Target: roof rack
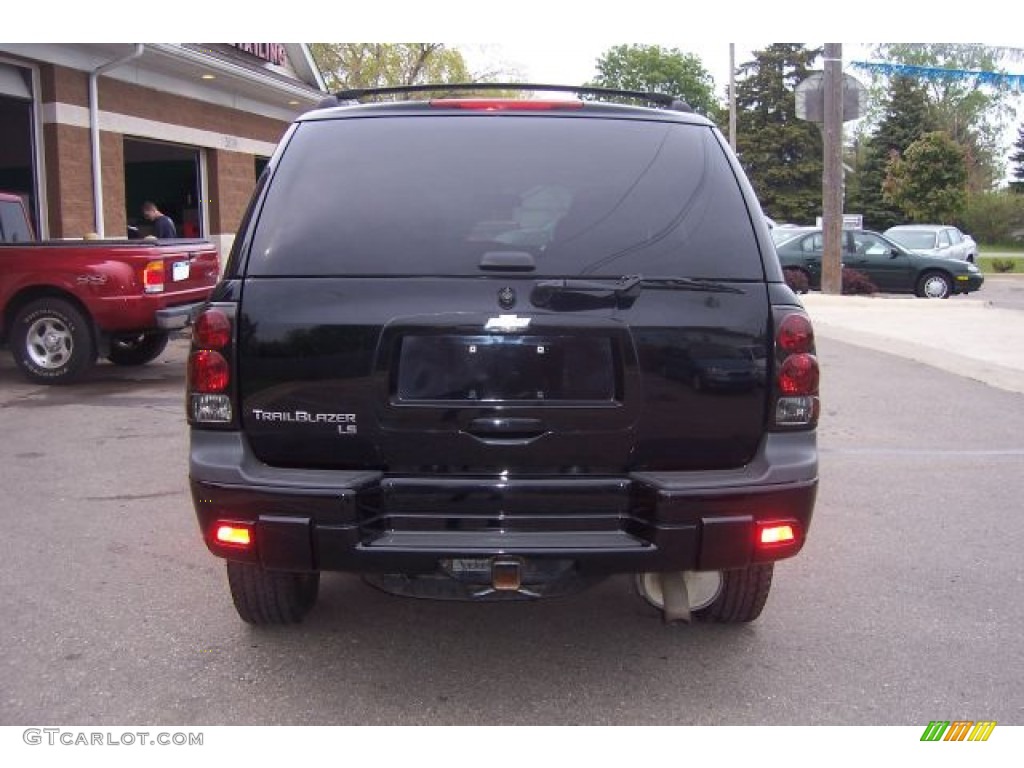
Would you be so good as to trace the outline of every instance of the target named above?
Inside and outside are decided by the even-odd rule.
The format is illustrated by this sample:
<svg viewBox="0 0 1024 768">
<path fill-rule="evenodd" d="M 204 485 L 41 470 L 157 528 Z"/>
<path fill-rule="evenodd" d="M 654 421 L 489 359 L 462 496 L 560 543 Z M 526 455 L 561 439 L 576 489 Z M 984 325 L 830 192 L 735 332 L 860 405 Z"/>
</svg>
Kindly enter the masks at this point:
<svg viewBox="0 0 1024 768">
<path fill-rule="evenodd" d="M 692 108 L 685 102 L 670 95 L 652 92 L 635 91 L 586 86 L 576 86 L 528 83 L 503 83 L 479 82 L 478 83 L 434 84 L 425 84 L 348 89 L 339 91 L 320 102 L 319 107 L 338 106 L 341 102 L 357 100 L 370 96 L 424 92 L 438 93 L 483 90 L 553 91 L 595 96 L 629 98 L 654 104 L 661 107 L 684 112 L 693 112 Z"/>
</svg>

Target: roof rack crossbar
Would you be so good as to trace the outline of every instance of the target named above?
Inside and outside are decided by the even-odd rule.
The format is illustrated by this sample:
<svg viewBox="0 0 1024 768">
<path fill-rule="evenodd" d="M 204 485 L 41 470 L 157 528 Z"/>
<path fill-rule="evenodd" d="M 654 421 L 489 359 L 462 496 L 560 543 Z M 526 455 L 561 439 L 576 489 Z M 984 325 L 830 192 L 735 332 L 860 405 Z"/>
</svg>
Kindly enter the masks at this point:
<svg viewBox="0 0 1024 768">
<path fill-rule="evenodd" d="M 433 84 L 425 84 L 349 89 L 336 92 L 333 96 L 340 101 L 358 100 L 367 96 L 423 92 L 448 92 L 478 90 L 505 90 L 565 92 L 580 95 L 589 95 L 611 97 L 630 98 L 655 104 L 662 107 L 677 108 L 681 101 L 670 95 L 658 93 L 615 89 L 587 86 L 576 86 L 529 83 L 502 83 L 480 82 L 479 83 Z"/>
</svg>

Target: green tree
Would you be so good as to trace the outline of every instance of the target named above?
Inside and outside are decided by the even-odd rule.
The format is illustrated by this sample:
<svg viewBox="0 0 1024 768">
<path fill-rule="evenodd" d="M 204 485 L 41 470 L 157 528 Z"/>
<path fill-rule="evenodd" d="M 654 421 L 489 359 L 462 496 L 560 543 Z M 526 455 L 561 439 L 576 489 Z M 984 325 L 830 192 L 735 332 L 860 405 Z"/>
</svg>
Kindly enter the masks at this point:
<svg viewBox="0 0 1024 768">
<path fill-rule="evenodd" d="M 910 145 L 902 156 L 893 155 L 882 190 L 885 200 L 896 205 L 915 222 L 951 223 L 961 214 L 967 203 L 967 172 L 965 151 L 942 130 L 926 134 Z"/>
<path fill-rule="evenodd" d="M 309 48 L 330 90 L 379 87 L 433 83 L 449 83 L 470 82 L 474 81 L 461 52 L 442 43 L 310 43 Z"/>
<path fill-rule="evenodd" d="M 1014 238 L 1014 233 L 1024 228 L 1024 196 L 1007 190 L 997 190 L 969 195 L 967 206 L 960 220 L 962 229 L 971 234 L 977 241 L 990 244 L 1001 243 L 1010 244 Z"/>
<path fill-rule="evenodd" d="M 883 196 L 883 185 L 892 153 L 900 154 L 924 134 L 935 129 L 927 94 L 916 79 L 908 77 L 896 77 L 890 81 L 884 114 L 873 135 L 862 143 L 863 152 L 860 164 L 855 166 L 857 179 L 848 196 L 846 210 L 862 214 L 868 228 L 883 230 L 900 222 L 904 216 L 897 206 L 886 201 Z"/>
<path fill-rule="evenodd" d="M 654 45 L 623 44 L 610 48 L 601 55 L 595 64 L 599 75 L 588 85 L 617 89 L 664 93 L 683 99 L 700 114 L 708 115 L 719 109 L 714 93 L 714 82 L 699 57 L 674 48 L 669 49 Z"/>
<path fill-rule="evenodd" d="M 1024 193 L 1024 124 L 1022 124 L 1018 132 L 1018 137 L 1013 146 L 1014 150 L 1010 156 L 1010 160 L 1013 165 L 1011 172 L 1016 181 L 1011 183 L 1011 188 L 1017 192 Z"/>
<path fill-rule="evenodd" d="M 737 100 L 737 152 L 767 214 L 778 221 L 811 222 L 821 212 L 823 159 L 823 142 L 819 125 L 796 118 L 794 88 L 810 74 L 810 66 L 821 53 L 821 49 L 808 49 L 802 44 L 776 43 L 754 53 L 754 59 L 738 67 Z"/>
<path fill-rule="evenodd" d="M 970 189 L 975 192 L 990 189 L 996 179 L 1002 177 L 1002 136 L 1014 112 L 1012 86 L 1007 82 L 1002 83 L 957 75 L 946 76 L 933 75 L 919 79 L 926 89 L 936 129 L 944 131 L 965 149 Z M 1019 56 L 1020 50 L 973 44 L 940 43 L 930 44 L 905 44 L 883 43 L 873 49 L 873 57 L 892 63 L 932 68 L 993 73 L 1002 73 L 1001 60 Z"/>
</svg>

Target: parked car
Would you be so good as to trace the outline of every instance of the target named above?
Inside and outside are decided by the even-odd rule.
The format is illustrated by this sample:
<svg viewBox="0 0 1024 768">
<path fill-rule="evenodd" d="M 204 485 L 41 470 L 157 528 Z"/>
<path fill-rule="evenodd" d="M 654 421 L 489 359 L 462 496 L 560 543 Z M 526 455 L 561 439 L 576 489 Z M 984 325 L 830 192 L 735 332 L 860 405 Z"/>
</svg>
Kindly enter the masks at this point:
<svg viewBox="0 0 1024 768">
<path fill-rule="evenodd" d="M 965 294 L 979 289 L 985 280 L 979 268 L 973 263 L 942 258 L 926 256 L 906 248 L 878 233 L 866 230 L 842 230 L 843 249 L 841 256 L 843 265 L 864 273 L 880 291 L 891 293 L 912 293 L 925 298 L 946 298 L 955 294 Z M 821 229 L 811 229 L 776 244 L 776 251 L 783 269 L 799 269 L 806 277 L 811 289 L 820 289 L 823 248 L 823 234 Z"/>
<path fill-rule="evenodd" d="M 776 561 L 797 554 L 807 537 L 817 486 L 818 367 L 810 319 L 784 280 L 757 199 L 738 161 L 713 123 L 663 96 L 658 109 L 591 100 L 443 99 L 326 107 L 299 117 L 272 158 L 238 234 L 223 280 L 195 323 L 189 368 L 190 482 L 199 526 L 210 552 L 226 559 L 229 588 L 239 617 L 256 625 L 298 622 L 312 609 L 322 571 L 347 571 L 392 594 L 465 600 L 527 599 L 566 594 L 618 573 L 634 574 L 638 592 L 668 619 L 749 622 L 762 613 Z M 336 104 L 382 91 L 338 93 Z M 494 87 L 426 85 L 429 91 Z"/>
<path fill-rule="evenodd" d="M 159 356 L 166 347 L 170 332 L 187 326 L 193 314 L 209 296 L 220 275 L 217 247 L 205 240 L 130 241 L 125 240 L 37 241 L 20 197 L 0 193 L 0 341 L 8 344 L 14 359 L 26 378 L 39 384 L 65 384 L 77 380 L 102 356 L 121 366 L 143 365 Z"/>
<path fill-rule="evenodd" d="M 977 244 L 971 236 L 963 233 L 956 227 L 945 225 L 899 225 L 887 229 L 884 234 L 904 247 L 927 256 L 954 259 L 975 263 L 978 253 Z"/>
<path fill-rule="evenodd" d="M 793 239 L 805 233 L 815 231 L 815 227 L 792 225 L 785 225 L 771 229 L 771 235 L 773 242 L 777 245 Z"/>
</svg>

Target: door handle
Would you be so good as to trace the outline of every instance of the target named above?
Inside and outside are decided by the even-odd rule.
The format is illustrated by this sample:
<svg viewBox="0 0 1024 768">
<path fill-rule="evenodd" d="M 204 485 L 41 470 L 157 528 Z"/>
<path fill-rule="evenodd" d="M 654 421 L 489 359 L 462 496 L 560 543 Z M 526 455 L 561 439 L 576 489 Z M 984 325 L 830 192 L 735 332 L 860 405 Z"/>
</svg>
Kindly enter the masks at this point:
<svg viewBox="0 0 1024 768">
<path fill-rule="evenodd" d="M 518 441 L 534 439 L 549 431 L 540 419 L 526 418 L 491 418 L 485 417 L 473 419 L 468 426 L 467 433 L 482 439 L 488 439 Z"/>
</svg>

